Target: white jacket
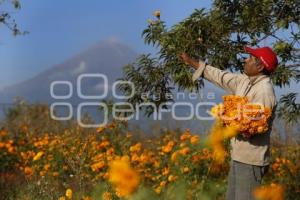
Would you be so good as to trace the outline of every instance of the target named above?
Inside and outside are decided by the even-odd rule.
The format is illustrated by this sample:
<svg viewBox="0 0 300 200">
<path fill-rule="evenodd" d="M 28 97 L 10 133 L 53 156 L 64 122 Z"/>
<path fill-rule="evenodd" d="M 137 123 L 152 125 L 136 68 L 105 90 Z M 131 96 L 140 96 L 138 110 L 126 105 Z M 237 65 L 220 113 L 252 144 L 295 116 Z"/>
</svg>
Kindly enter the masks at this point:
<svg viewBox="0 0 300 200">
<path fill-rule="evenodd" d="M 261 166 L 269 165 L 270 161 L 270 135 L 272 127 L 272 123 L 275 115 L 276 104 L 277 106 L 276 99 L 274 89 L 269 76 L 265 75 L 261 75 L 250 77 L 244 74 L 232 73 L 215 68 L 209 65 L 202 64 L 193 74 L 193 80 L 199 79 L 200 75 L 217 86 L 220 87 L 234 95 L 243 96 L 247 96 L 248 100 L 252 103 L 259 103 L 273 110 L 273 114 L 269 122 L 269 129 L 266 133 L 253 136 L 247 139 L 239 135 L 231 139 L 231 157 L 233 160 L 248 164 L 254 165 Z"/>
</svg>

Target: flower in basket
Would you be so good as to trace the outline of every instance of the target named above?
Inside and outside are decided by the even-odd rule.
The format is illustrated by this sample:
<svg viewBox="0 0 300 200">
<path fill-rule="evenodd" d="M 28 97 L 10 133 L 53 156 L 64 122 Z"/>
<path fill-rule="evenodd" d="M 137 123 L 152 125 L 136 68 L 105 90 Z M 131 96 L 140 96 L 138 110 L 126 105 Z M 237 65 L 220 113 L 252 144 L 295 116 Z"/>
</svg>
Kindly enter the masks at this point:
<svg viewBox="0 0 300 200">
<path fill-rule="evenodd" d="M 240 133 L 246 137 L 249 137 L 256 134 L 261 134 L 267 131 L 269 127 L 268 123 L 272 113 L 271 109 L 260 104 L 250 103 L 246 97 L 242 97 L 233 95 L 228 95 L 223 97 L 224 104 L 219 104 L 215 106 L 211 109 L 211 114 L 216 118 L 221 121 L 224 126 L 232 126 L 239 127 L 238 130 Z"/>
</svg>

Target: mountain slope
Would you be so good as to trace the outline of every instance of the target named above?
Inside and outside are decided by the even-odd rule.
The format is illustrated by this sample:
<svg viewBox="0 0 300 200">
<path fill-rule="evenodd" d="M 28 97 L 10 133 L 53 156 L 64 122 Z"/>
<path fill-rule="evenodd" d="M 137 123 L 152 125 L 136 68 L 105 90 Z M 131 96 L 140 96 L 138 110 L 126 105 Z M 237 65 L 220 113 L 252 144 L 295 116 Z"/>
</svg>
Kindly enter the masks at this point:
<svg viewBox="0 0 300 200">
<path fill-rule="evenodd" d="M 71 58 L 62 63 L 55 66 L 45 71 L 30 79 L 2 89 L 0 93 L 1 102 L 12 102 L 13 98 L 17 96 L 21 96 L 30 102 L 51 102 L 52 100 L 50 93 L 50 84 L 54 81 L 69 81 L 73 84 L 75 99 L 76 97 L 76 80 L 79 75 L 85 73 L 101 73 L 107 75 L 108 79 L 110 83 L 122 76 L 122 67 L 127 64 L 133 62 L 138 55 L 129 47 L 121 43 L 113 41 L 103 41 Z M 102 89 L 98 79 L 83 82 L 85 91 L 87 94 L 92 93 L 97 93 L 97 89 Z M 60 85 L 62 87 L 55 87 L 55 94 L 66 94 L 67 87 Z"/>
</svg>

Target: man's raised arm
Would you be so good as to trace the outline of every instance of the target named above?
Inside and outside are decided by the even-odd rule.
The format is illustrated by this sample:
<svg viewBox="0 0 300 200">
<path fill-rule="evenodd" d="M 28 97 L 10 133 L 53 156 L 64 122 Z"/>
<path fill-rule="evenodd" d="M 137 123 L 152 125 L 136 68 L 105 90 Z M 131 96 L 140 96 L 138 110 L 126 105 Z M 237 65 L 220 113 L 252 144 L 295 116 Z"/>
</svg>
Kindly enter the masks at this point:
<svg viewBox="0 0 300 200">
<path fill-rule="evenodd" d="M 190 57 L 185 53 L 182 53 L 180 56 L 184 63 L 191 66 L 196 70 L 193 75 L 193 80 L 195 80 L 202 76 L 207 80 L 211 82 L 217 86 L 222 88 L 223 89 L 232 92 L 230 93 L 235 93 L 238 83 L 246 76 L 244 76 L 240 74 L 231 73 L 227 71 L 221 70 L 206 64 L 204 63 L 206 62 L 199 60 L 198 62 L 197 60 Z"/>
</svg>

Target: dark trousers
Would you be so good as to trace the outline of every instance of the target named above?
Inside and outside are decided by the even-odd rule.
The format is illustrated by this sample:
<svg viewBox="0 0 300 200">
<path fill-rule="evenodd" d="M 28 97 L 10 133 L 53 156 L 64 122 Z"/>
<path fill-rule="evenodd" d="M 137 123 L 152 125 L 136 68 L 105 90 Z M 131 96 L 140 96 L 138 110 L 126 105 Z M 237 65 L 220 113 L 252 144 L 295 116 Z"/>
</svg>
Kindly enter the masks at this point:
<svg viewBox="0 0 300 200">
<path fill-rule="evenodd" d="M 231 161 L 230 165 L 230 170 L 228 180 L 228 187 L 226 196 L 226 200 L 254 200 L 253 193 L 254 189 L 260 185 L 263 177 L 267 171 L 269 167 L 270 166 L 259 166 L 251 165 L 235 161 Z"/>
</svg>

